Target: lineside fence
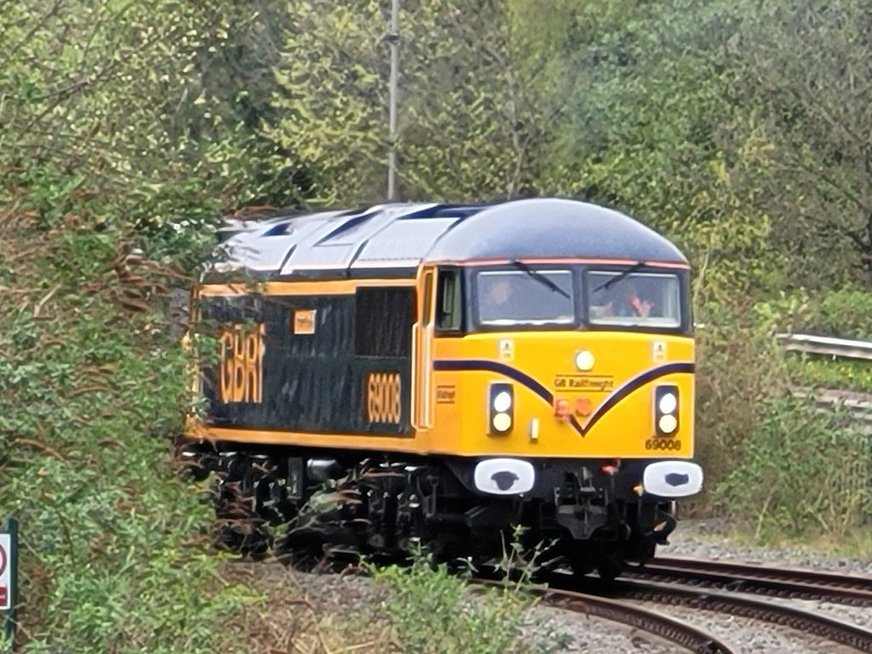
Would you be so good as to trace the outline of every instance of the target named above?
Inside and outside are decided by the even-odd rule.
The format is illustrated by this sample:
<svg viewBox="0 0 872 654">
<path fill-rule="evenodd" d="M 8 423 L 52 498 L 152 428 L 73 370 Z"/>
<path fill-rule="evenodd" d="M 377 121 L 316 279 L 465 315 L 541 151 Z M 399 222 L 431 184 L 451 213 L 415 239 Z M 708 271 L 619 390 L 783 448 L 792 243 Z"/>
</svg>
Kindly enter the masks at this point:
<svg viewBox="0 0 872 654">
<path fill-rule="evenodd" d="M 828 356 L 834 359 L 866 360 L 872 366 L 872 342 L 799 334 L 777 334 L 776 338 L 787 351 L 794 351 L 809 354 Z M 865 393 L 835 389 L 814 389 L 798 387 L 794 389 L 793 394 L 800 397 L 813 397 L 815 403 L 823 409 L 840 407 L 849 412 L 852 420 L 857 428 L 872 436 L 872 393 Z"/>
<path fill-rule="evenodd" d="M 872 361 L 872 342 L 845 339 L 801 334 L 792 334 L 782 333 L 776 335 L 776 339 L 782 343 L 786 350 L 823 355 L 829 355 L 835 358 L 858 359 Z"/>
</svg>

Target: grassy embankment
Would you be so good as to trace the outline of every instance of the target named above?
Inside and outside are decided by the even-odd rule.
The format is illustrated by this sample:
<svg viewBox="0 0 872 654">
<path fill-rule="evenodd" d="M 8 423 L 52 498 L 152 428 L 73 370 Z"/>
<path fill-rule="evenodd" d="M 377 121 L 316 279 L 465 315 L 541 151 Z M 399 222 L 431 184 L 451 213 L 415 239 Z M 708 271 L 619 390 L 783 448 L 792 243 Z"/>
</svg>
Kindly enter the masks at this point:
<svg viewBox="0 0 872 654">
<path fill-rule="evenodd" d="M 872 392 L 872 367 L 866 361 L 850 361 L 786 352 L 774 336 L 782 332 L 805 333 L 860 339 L 870 339 L 868 317 L 872 308 L 872 293 L 846 288 L 813 299 L 801 293 L 751 305 L 743 311 L 710 312 L 709 326 L 699 332 L 698 413 L 698 434 L 709 481 L 704 503 L 707 514 L 728 518 L 736 541 L 760 545 L 805 546 L 818 549 L 822 555 L 872 556 L 872 538 L 867 527 L 872 520 L 872 489 L 869 485 L 872 456 L 870 441 L 848 411 L 839 407 L 823 408 L 795 392 L 801 390 L 829 389 L 859 392 Z"/>
</svg>

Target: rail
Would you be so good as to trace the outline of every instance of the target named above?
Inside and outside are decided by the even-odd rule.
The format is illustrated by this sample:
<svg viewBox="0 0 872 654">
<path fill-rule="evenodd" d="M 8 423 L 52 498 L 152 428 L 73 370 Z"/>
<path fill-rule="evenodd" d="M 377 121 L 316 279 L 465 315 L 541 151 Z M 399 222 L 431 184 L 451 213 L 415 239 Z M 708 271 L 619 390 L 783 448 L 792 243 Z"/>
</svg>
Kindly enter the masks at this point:
<svg viewBox="0 0 872 654">
<path fill-rule="evenodd" d="M 623 578 L 658 580 L 695 586 L 709 587 L 726 591 L 766 595 L 784 598 L 819 600 L 849 605 L 872 607 L 872 576 L 849 575 L 827 571 L 742 563 L 730 561 L 667 557 L 658 557 L 644 564 L 630 566 L 622 573 Z"/>
</svg>

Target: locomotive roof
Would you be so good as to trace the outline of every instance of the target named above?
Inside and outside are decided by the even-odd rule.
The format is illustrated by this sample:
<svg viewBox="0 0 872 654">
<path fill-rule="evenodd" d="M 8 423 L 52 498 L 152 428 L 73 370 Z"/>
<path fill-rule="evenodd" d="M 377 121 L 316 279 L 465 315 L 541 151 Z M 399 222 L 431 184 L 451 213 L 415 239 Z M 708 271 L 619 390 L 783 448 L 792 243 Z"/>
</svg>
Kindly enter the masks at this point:
<svg viewBox="0 0 872 654">
<path fill-rule="evenodd" d="M 674 244 L 645 225 L 617 211 L 581 201 L 552 198 L 532 198 L 481 205 L 460 205 L 409 203 L 385 204 L 347 211 L 326 211 L 237 223 L 227 231 L 224 247 L 229 257 L 215 263 L 207 277 L 238 271 L 269 278 L 410 275 L 423 263 L 461 262 L 475 260 L 591 258 L 687 263 L 686 259 Z"/>
</svg>

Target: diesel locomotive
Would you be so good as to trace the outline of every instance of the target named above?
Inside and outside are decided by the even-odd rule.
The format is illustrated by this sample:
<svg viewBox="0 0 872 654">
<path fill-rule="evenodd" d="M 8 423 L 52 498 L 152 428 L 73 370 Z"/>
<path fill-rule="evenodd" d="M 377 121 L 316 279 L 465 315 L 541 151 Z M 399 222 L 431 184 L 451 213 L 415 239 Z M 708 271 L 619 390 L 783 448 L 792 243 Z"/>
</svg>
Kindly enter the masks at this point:
<svg viewBox="0 0 872 654">
<path fill-rule="evenodd" d="M 222 251 L 192 290 L 192 325 L 186 341 L 210 334 L 216 356 L 195 356 L 194 392 L 201 398 L 201 409 L 190 416 L 177 452 L 195 476 L 213 476 L 216 512 L 239 548 L 254 552 L 270 548 L 299 562 L 318 556 L 325 546 L 350 548 L 363 554 L 403 553 L 420 544 L 441 557 L 499 557 L 509 534 L 520 532 L 525 544 L 547 543 L 556 564 L 613 578 L 627 561 L 647 562 L 676 526 L 675 502 L 700 492 L 704 474 L 694 457 L 694 348 L 687 259 L 672 242 L 626 214 L 584 202 L 559 198 L 532 198 L 477 205 L 403 203 L 275 217 L 241 223 L 223 238 Z"/>
</svg>

